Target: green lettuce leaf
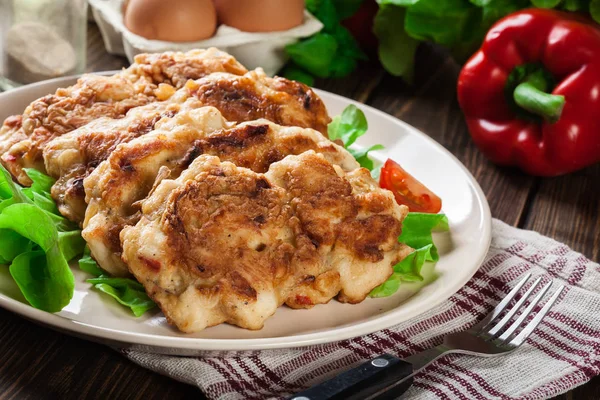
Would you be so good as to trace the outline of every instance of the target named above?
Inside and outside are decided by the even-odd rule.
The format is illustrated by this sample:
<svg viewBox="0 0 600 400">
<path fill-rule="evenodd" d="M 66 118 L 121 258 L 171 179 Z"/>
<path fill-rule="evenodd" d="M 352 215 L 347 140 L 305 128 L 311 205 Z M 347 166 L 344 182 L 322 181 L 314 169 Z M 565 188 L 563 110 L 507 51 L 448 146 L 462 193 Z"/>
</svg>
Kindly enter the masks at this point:
<svg viewBox="0 0 600 400">
<path fill-rule="evenodd" d="M 356 68 L 358 60 L 366 60 L 367 56 L 360 48 L 352 34 L 340 23 L 342 19 L 353 14 L 364 0 L 306 0 L 306 8 L 323 24 L 323 28 L 319 33 L 295 43 L 286 46 L 285 50 L 290 59 L 290 64 L 281 71 L 281 75 L 291 79 L 299 78 L 306 83 L 310 82 L 306 75 L 300 74 L 298 70 L 302 70 L 307 74 L 323 78 L 346 76 Z"/>
<path fill-rule="evenodd" d="M 338 18 L 341 20 L 345 19 L 353 15 L 357 12 L 361 5 L 365 0 L 332 0 L 336 10 Z"/>
<path fill-rule="evenodd" d="M 385 2 L 380 1 L 380 7 L 374 21 L 374 32 L 378 39 L 379 45 L 378 51 L 380 60 L 384 68 L 391 74 L 397 76 L 401 76 L 408 82 L 412 82 L 414 75 L 414 59 L 420 41 L 410 36 L 406 33 L 404 23 L 405 19 L 406 9 L 388 4 L 382 4 Z"/>
<path fill-rule="evenodd" d="M 433 242 L 432 231 L 446 231 L 449 229 L 447 216 L 443 214 L 413 213 L 409 213 L 403 222 L 402 232 L 398 240 L 415 250 L 400 262 L 393 267 L 394 271 L 388 280 L 374 289 L 370 294 L 371 297 L 386 297 L 395 293 L 400 286 L 401 282 L 415 282 L 422 281 L 421 270 L 423 266 L 426 262 L 437 262 L 440 258 L 436 247 Z"/>
<path fill-rule="evenodd" d="M 10 273 L 28 302 L 36 308 L 50 312 L 58 312 L 70 302 L 74 291 L 74 279 L 71 271 L 58 246 L 54 246 L 46 251 L 39 250 L 23 253 L 15 258 L 9 268 Z"/>
<path fill-rule="evenodd" d="M 380 144 L 377 144 L 360 150 L 348 149 L 348 150 L 362 167 L 372 171 L 374 170 L 374 163 L 368 156 L 370 151 L 380 150 L 384 149 L 384 146 Z"/>
<path fill-rule="evenodd" d="M 66 260 L 69 261 L 75 258 L 76 256 L 81 255 L 86 245 L 85 241 L 81 235 L 81 231 L 77 230 L 65 232 L 58 231 L 59 246 L 62 253 Z"/>
<path fill-rule="evenodd" d="M 74 291 L 74 278 L 67 262 L 82 252 L 84 247 L 84 241 L 73 223 L 58 215 L 58 211 L 50 195 L 50 191 L 54 180 L 35 170 L 25 170 L 33 182 L 31 188 L 23 188 L 14 182 L 10 174 L 4 167 L 0 165 L 0 249 L 0 263 L 10 264 L 9 271 L 27 301 L 36 308 L 51 312 L 57 312 L 69 303 Z"/>
<path fill-rule="evenodd" d="M 377 0 L 377 2 L 380 6 L 387 5 L 405 6 L 404 7 L 410 6 L 418 2 L 420 0 Z"/>
<path fill-rule="evenodd" d="M 419 249 L 432 244 L 431 253 L 432 261 L 438 261 L 439 257 L 437 249 L 433 244 L 432 231 L 448 231 L 449 229 L 447 216 L 444 214 L 437 214 L 410 212 L 404 220 L 402 226 L 402 232 L 398 240 L 401 242 L 414 249 Z"/>
<path fill-rule="evenodd" d="M 420 0 L 408 8 L 405 19 L 405 28 L 407 33 L 414 38 L 418 40 L 429 40 L 451 48 L 463 41 L 468 39 L 474 27 L 476 27 L 481 20 L 482 14 L 482 9 L 477 7 L 465 0 Z"/>
<path fill-rule="evenodd" d="M 554 8 L 560 4 L 562 0 L 531 0 L 531 2 L 535 7 L 542 8 Z"/>
<path fill-rule="evenodd" d="M 334 1 L 330 0 L 306 0 L 306 7 L 310 13 L 314 15 L 324 26 L 323 31 L 329 31 L 333 29 L 338 24 L 339 20 L 338 13 L 335 6 Z"/>
<path fill-rule="evenodd" d="M 0 203 L 0 212 L 10 205 L 18 203 L 24 203 L 33 204 L 32 200 L 28 197 L 22 192 L 22 188 L 13 182 L 11 174 L 3 167 L 5 166 L 0 165 L 0 192 L 2 195 L 2 200 Z"/>
<path fill-rule="evenodd" d="M 88 279 L 87 282 L 93 284 L 96 289 L 107 294 L 112 297 L 118 302 L 123 305 L 130 308 L 133 314 L 137 317 L 141 316 L 147 311 L 153 309 L 156 305 L 147 295 L 142 285 L 138 282 L 131 279 L 123 278 L 115 278 L 107 276 L 100 276 L 100 277 Z"/>
<path fill-rule="evenodd" d="M 336 78 L 340 78 L 349 75 L 357 66 L 358 60 L 367 60 L 368 58 L 364 52 L 363 52 L 350 32 L 344 27 L 338 24 L 331 32 L 331 33 L 338 43 L 338 50 L 335 56 L 335 61 L 330 66 L 329 72 L 329 77 Z"/>
<path fill-rule="evenodd" d="M 5 229 L 0 229 L 0 264 L 10 264 L 15 257 L 22 253 L 31 251 L 32 246 L 30 241 L 13 230 Z"/>
<path fill-rule="evenodd" d="M 38 206 L 43 209 L 62 218 L 55 203 L 50 194 L 51 188 L 55 181 L 54 179 L 34 169 L 25 169 L 26 173 L 33 182 L 31 187 L 21 189 L 22 193 L 23 193 Z"/>
<path fill-rule="evenodd" d="M 331 140 L 336 140 L 340 139 L 343 143 L 345 147 L 351 146 L 356 140 L 367 132 L 368 128 L 368 122 L 363 112 L 357 106 L 350 104 L 343 110 L 342 114 L 334 117 L 328 127 L 328 135 Z"/>
<path fill-rule="evenodd" d="M 36 308 L 51 312 L 57 312 L 69 303 L 74 291 L 74 278 L 67 261 L 61 250 L 58 232 L 55 227 L 51 218 L 41 209 L 34 204 L 20 203 L 11 205 L 2 210 L 0 217 L 0 229 L 10 229 L 38 246 L 40 250 L 25 252 L 14 258 L 9 270 L 27 301 Z"/>
<path fill-rule="evenodd" d="M 600 24 L 600 0 L 591 0 L 589 4 L 589 12 L 594 21 L 595 21 Z M 570 5 L 574 8 L 577 7 L 575 4 Z"/>
<path fill-rule="evenodd" d="M 588 3 L 590 3 L 590 0 L 565 0 L 562 6 L 562 8 L 568 11 L 587 11 L 588 7 Z M 594 19 L 595 19 L 597 23 L 599 21 L 595 18 L 594 18 L 594 14 L 592 10 L 591 9 L 591 5 L 589 6 L 590 10 L 590 13 Z M 591 0 L 597 3 L 599 1 L 595 0 Z"/>
<path fill-rule="evenodd" d="M 79 260 L 78 264 L 80 269 L 96 277 L 106 274 L 106 272 L 99 267 L 95 260 L 91 257 L 91 253 L 89 248 L 87 245 L 84 250 L 83 257 Z"/>
<path fill-rule="evenodd" d="M 331 140 L 341 140 L 346 148 L 353 156 L 361 166 L 375 172 L 374 179 L 378 179 L 378 175 L 380 166 L 376 169 L 373 161 L 368 156 L 370 151 L 385 149 L 383 145 L 377 144 L 367 148 L 358 150 L 349 147 L 356 142 L 355 141 L 366 133 L 368 129 L 368 122 L 363 112 L 357 107 L 353 105 L 348 105 L 343 111 L 341 115 L 334 117 L 328 127 L 328 135 Z"/>
<path fill-rule="evenodd" d="M 51 189 L 55 182 L 55 179 L 40 172 L 34 169 L 28 168 L 24 170 L 33 183 L 30 187 L 31 191 L 38 193 L 42 195 L 50 195 Z"/>
<path fill-rule="evenodd" d="M 330 67 L 335 57 L 338 47 L 338 42 L 333 36 L 327 33 L 319 33 L 305 40 L 285 46 L 286 51 L 295 64 L 315 76 L 325 78 L 329 76 L 330 72 Z"/>
<path fill-rule="evenodd" d="M 86 246 L 83 257 L 79 261 L 79 265 L 80 269 L 96 277 L 88 279 L 85 281 L 91 284 L 98 290 L 114 298 L 118 303 L 131 309 L 132 313 L 137 317 L 141 316 L 147 311 L 153 309 L 156 305 L 148 296 L 140 283 L 132 279 L 111 277 L 108 273 L 102 270 L 91 256 L 89 248 Z"/>
</svg>

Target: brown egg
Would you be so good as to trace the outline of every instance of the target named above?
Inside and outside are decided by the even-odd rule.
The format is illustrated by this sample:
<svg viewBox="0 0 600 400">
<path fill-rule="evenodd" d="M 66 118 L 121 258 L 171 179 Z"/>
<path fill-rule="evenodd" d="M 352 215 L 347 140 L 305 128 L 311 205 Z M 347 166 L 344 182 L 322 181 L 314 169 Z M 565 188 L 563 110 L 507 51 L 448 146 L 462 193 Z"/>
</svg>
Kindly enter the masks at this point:
<svg viewBox="0 0 600 400">
<path fill-rule="evenodd" d="M 305 5 L 304 0 L 214 0 L 218 16 L 220 23 L 248 32 L 259 32 L 282 31 L 303 24 L 304 10 Z"/>
<path fill-rule="evenodd" d="M 147 39 L 180 42 L 199 41 L 210 37 L 215 33 L 217 21 L 216 11 L 212 0 L 127 0 L 124 15 L 125 26 L 132 32 Z"/>
</svg>

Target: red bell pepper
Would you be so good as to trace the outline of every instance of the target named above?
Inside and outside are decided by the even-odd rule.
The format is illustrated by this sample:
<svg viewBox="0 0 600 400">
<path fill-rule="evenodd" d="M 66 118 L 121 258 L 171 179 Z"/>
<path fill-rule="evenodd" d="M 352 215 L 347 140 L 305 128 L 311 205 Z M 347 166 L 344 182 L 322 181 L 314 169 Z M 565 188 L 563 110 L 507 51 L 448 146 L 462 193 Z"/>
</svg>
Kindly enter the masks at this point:
<svg viewBox="0 0 600 400">
<path fill-rule="evenodd" d="M 554 176 L 571 172 L 600 161 L 600 29 L 597 24 L 580 15 L 544 9 L 529 9 L 514 13 L 497 22 L 488 33 L 481 48 L 463 67 L 458 80 L 458 98 L 474 142 L 491 161 L 503 165 L 514 165 L 533 175 Z"/>
</svg>

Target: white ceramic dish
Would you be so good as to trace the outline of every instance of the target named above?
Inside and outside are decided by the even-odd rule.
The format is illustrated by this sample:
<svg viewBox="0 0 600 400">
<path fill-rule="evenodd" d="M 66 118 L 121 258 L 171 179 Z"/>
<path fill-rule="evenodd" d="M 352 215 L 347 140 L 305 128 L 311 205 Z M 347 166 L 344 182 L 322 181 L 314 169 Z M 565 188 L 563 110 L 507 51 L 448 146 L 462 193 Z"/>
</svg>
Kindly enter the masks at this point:
<svg viewBox="0 0 600 400">
<path fill-rule="evenodd" d="M 389 298 L 369 299 L 358 305 L 341 304 L 335 301 L 307 310 L 292 310 L 282 306 L 261 331 L 250 331 L 227 325 L 213 327 L 192 335 L 183 334 L 168 325 L 163 315 L 157 311 L 137 319 L 111 299 L 91 289 L 85 281 L 87 275 L 74 267 L 76 287 L 72 302 L 58 314 L 50 314 L 33 308 L 23 299 L 6 268 L 0 268 L 0 306 L 29 319 L 73 335 L 116 346 L 168 354 L 197 355 L 209 353 L 275 350 L 320 345 L 369 333 L 389 327 L 425 312 L 447 299 L 462 287 L 477 270 L 489 248 L 491 233 L 491 218 L 488 204 L 478 184 L 462 164 L 440 145 L 413 127 L 373 108 L 356 103 L 365 112 L 370 126 L 369 133 L 359 140 L 358 145 L 364 146 L 379 143 L 385 145 L 385 150 L 374 153 L 374 158 L 385 160 L 388 156 L 401 163 L 403 167 L 443 198 L 443 210 L 450 220 L 451 233 L 436 234 L 435 239 L 441 254 L 441 259 L 433 269 L 429 265 L 426 282 L 417 284 L 403 284 L 399 292 Z M 0 121 L 10 114 L 19 114 L 32 100 L 74 83 L 74 78 L 62 78 L 26 86 L 0 95 Z M 337 115 L 353 101 L 327 92 L 317 91 L 325 102 L 331 115 Z"/>
</svg>

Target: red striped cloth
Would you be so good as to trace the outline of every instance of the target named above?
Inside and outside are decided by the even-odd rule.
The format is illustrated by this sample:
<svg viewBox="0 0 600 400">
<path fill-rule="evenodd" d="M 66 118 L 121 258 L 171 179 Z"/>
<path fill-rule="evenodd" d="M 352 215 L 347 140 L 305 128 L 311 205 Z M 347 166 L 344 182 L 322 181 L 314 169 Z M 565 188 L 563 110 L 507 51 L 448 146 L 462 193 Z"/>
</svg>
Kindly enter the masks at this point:
<svg viewBox="0 0 600 400">
<path fill-rule="evenodd" d="M 404 357 L 439 344 L 444 334 L 468 328 L 490 311 L 508 292 L 524 273 L 531 272 L 545 281 L 554 280 L 567 286 L 558 302 L 524 346 L 510 354 L 495 358 L 480 358 L 468 356 L 446 356 L 419 373 L 406 397 L 413 399 L 544 399 L 567 391 L 600 374 L 600 266 L 562 244 L 534 232 L 515 229 L 499 221 L 494 221 L 492 245 L 483 265 L 470 282 L 446 302 L 421 316 L 388 329 L 365 336 L 329 345 L 318 349 L 294 350 L 283 354 L 228 358 L 192 358 L 165 356 L 136 352 L 125 353 L 131 360 L 143 366 L 173 378 L 200 387 L 209 399 L 277 399 L 315 384 L 367 359 L 384 352 Z"/>
</svg>

